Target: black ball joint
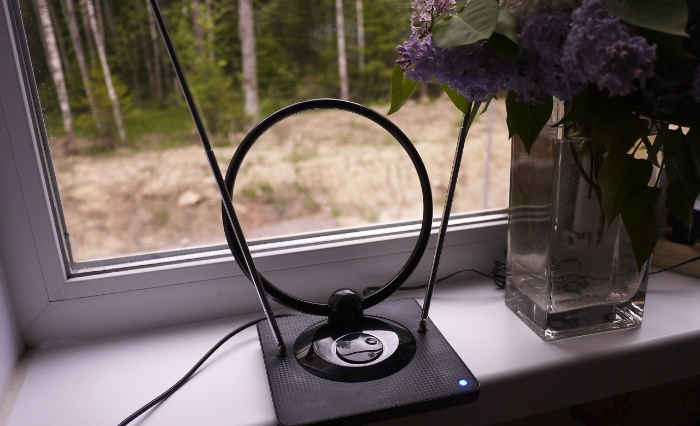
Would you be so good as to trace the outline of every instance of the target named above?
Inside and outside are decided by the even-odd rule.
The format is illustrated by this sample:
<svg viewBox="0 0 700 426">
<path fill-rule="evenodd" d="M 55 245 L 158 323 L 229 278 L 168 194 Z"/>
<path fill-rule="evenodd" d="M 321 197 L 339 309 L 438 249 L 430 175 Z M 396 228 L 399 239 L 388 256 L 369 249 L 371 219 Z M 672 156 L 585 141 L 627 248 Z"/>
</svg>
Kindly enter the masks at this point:
<svg viewBox="0 0 700 426">
<path fill-rule="evenodd" d="M 329 324 L 335 332 L 348 332 L 361 327 L 364 319 L 362 304 L 362 298 L 355 290 L 344 288 L 335 291 L 330 297 L 328 303 L 330 309 L 330 313 L 328 319 Z"/>
</svg>

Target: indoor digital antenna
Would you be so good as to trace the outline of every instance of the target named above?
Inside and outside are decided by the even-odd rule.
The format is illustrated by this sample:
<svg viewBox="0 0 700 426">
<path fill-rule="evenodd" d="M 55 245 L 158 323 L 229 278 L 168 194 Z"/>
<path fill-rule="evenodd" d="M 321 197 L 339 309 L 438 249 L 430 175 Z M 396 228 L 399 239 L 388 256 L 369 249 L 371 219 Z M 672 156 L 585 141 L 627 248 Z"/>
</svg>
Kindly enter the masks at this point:
<svg viewBox="0 0 700 426">
<path fill-rule="evenodd" d="M 432 228 L 432 197 L 427 172 L 414 146 L 401 130 L 384 116 L 362 105 L 338 99 L 315 99 L 294 104 L 278 111 L 263 120 L 250 131 L 236 150 L 224 178 L 221 172 L 156 0 L 149 0 L 159 29 L 198 132 L 222 200 L 222 219 L 228 244 L 236 262 L 255 287 L 266 318 L 257 327 L 271 395 L 279 424 L 287 425 L 336 424 L 363 424 L 467 403 L 478 399 L 479 383 L 428 317 L 428 311 L 456 182 L 466 130 L 477 112 L 466 115 L 460 134 L 445 207 L 439 232 L 424 309 L 413 299 L 385 300 L 401 286 L 417 267 L 427 246 Z M 423 196 L 423 215 L 417 241 L 407 261 L 391 279 L 377 291 L 365 297 L 350 289 L 337 289 L 325 304 L 298 298 L 279 289 L 258 271 L 240 226 L 231 199 L 237 173 L 247 153 L 260 136 L 280 121 L 302 112 L 320 109 L 334 109 L 356 114 L 379 125 L 399 143 L 412 161 L 420 182 Z M 268 297 L 303 314 L 276 318 L 271 309 Z"/>
</svg>

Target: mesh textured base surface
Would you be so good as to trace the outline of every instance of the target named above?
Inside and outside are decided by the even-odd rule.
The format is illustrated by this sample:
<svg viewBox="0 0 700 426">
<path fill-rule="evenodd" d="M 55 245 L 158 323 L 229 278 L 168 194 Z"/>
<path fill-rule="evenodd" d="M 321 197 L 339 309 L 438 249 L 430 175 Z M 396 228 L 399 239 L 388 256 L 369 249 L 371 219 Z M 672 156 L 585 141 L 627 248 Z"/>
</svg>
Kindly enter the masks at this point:
<svg viewBox="0 0 700 426">
<path fill-rule="evenodd" d="M 257 327 L 273 401 L 278 421 L 282 425 L 333 424 L 362 424 L 429 411 L 472 402 L 478 398 L 479 383 L 432 322 L 428 319 L 428 333 L 422 334 L 417 332 L 422 309 L 414 299 L 400 299 L 381 303 L 365 311 L 365 315 L 389 319 L 404 325 L 413 333 L 417 344 L 416 354 L 409 364 L 401 370 L 385 378 L 359 383 L 336 382 L 318 377 L 305 370 L 290 352 L 284 359 L 277 356 L 277 346 L 267 321 L 259 323 Z M 326 319 L 304 314 L 279 318 L 279 327 L 289 352 L 293 351 L 295 340 L 304 329 Z M 466 385 L 460 385 L 460 380 L 466 380 Z"/>
</svg>

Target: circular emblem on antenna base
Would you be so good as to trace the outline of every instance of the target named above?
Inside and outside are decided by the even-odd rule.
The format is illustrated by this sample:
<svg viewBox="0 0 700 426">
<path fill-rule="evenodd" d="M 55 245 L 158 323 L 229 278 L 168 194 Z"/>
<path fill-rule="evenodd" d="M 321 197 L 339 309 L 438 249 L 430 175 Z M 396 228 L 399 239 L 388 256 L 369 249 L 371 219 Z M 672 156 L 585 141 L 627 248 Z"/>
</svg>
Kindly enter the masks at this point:
<svg viewBox="0 0 700 426">
<path fill-rule="evenodd" d="M 314 375 L 334 381 L 349 382 L 362 382 L 386 377 L 400 370 L 411 362 L 416 350 L 416 342 L 412 334 L 406 328 L 395 322 L 382 318 L 366 316 L 358 328 L 354 330 L 339 332 L 325 321 L 315 324 L 301 333 L 295 344 L 295 357 L 302 367 Z"/>
<path fill-rule="evenodd" d="M 342 360 L 354 364 L 367 364 L 377 359 L 383 352 L 383 345 L 379 339 L 367 333 L 350 333 L 338 338 L 335 342 L 335 354 Z"/>
</svg>

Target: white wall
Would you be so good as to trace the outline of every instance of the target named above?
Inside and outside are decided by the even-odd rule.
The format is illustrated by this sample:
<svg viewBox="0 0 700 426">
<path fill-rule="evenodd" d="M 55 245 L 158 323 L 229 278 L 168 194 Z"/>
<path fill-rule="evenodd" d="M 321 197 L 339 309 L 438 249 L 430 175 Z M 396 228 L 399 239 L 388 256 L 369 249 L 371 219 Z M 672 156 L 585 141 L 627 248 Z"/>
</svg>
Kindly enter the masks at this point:
<svg viewBox="0 0 700 426">
<path fill-rule="evenodd" d="M 23 350 L 23 345 L 14 314 L 14 310 L 11 303 L 11 298 L 9 292 L 9 288 L 4 271 L 1 259 L 0 260 L 0 401 L 4 394 L 17 359 Z"/>
</svg>

